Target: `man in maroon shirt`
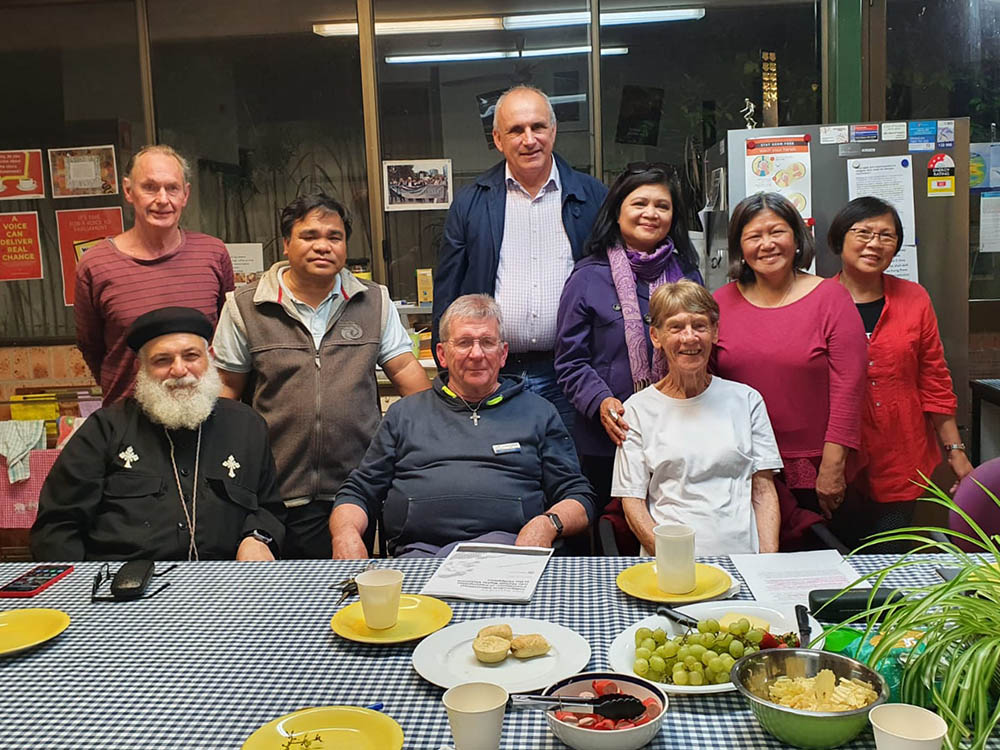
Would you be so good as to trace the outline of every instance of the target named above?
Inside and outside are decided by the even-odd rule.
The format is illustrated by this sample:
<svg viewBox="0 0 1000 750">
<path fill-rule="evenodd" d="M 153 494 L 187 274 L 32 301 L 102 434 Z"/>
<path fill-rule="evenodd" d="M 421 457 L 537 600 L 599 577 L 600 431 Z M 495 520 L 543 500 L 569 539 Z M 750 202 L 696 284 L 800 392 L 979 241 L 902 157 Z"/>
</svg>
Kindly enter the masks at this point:
<svg viewBox="0 0 1000 750">
<path fill-rule="evenodd" d="M 224 244 L 214 237 L 181 229 L 179 223 L 190 194 L 188 166 L 184 159 L 168 145 L 143 147 L 130 161 L 122 181 L 125 200 L 135 208 L 134 226 L 118 236 L 104 240 L 85 253 L 77 267 L 74 310 L 78 345 L 95 379 L 101 385 L 106 406 L 132 394 L 138 360 L 125 341 L 128 328 L 139 315 L 166 306 L 184 306 L 201 310 L 215 326 L 227 292 L 234 289 L 232 264 Z"/>
</svg>

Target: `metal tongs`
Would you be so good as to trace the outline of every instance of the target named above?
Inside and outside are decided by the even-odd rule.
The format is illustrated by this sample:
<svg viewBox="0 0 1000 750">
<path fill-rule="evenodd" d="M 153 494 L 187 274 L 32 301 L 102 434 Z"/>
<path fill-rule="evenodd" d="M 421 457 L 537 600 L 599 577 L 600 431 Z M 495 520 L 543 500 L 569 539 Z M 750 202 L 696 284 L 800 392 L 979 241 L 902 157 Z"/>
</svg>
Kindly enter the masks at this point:
<svg viewBox="0 0 1000 750">
<path fill-rule="evenodd" d="M 510 695 L 511 708 L 515 709 L 568 710 L 576 713 L 587 712 L 613 720 L 632 719 L 639 717 L 646 711 L 646 707 L 638 697 L 622 694 L 607 694 L 591 698 L 535 695 Z"/>
<path fill-rule="evenodd" d="M 373 561 L 368 563 L 364 569 L 353 576 L 346 579 L 329 587 L 330 589 L 341 588 L 341 596 L 335 606 L 340 606 L 349 597 L 357 594 L 358 590 L 356 581 L 356 577 L 362 573 L 374 569 L 377 564 Z"/>
</svg>

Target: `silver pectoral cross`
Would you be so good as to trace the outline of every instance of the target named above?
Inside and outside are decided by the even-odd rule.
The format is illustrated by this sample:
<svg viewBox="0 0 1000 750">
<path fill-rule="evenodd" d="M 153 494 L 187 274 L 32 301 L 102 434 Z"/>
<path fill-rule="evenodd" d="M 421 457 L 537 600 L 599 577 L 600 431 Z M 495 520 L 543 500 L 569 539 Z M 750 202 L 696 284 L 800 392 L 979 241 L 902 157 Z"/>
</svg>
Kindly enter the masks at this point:
<svg viewBox="0 0 1000 750">
<path fill-rule="evenodd" d="M 474 425 L 474 426 L 478 426 L 478 423 L 480 418 L 478 414 L 478 412 L 472 412 L 472 413 L 469 418 L 473 421 Z"/>
<path fill-rule="evenodd" d="M 241 464 L 235 460 L 234 456 L 230 453 L 226 461 L 222 462 L 222 467 L 229 469 L 229 478 L 235 478 L 235 470 L 241 468 Z"/>
<path fill-rule="evenodd" d="M 132 463 L 139 460 L 139 456 L 134 452 L 133 448 L 130 444 L 126 449 L 118 454 L 119 458 L 124 461 L 124 469 L 132 469 Z"/>
</svg>

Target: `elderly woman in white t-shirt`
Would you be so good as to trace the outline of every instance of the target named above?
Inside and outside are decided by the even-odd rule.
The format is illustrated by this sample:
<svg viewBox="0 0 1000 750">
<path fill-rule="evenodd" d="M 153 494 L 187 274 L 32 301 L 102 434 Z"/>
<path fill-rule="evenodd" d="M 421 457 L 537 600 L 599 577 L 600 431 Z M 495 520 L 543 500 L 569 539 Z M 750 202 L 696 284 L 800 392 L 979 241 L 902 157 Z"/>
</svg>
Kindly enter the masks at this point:
<svg viewBox="0 0 1000 750">
<path fill-rule="evenodd" d="M 679 523 L 694 527 L 696 555 L 777 552 L 781 511 L 772 475 L 783 466 L 762 396 L 754 388 L 709 374 L 708 367 L 713 344 L 718 340 L 719 307 L 706 288 L 686 280 L 659 286 L 650 302 L 650 336 L 654 347 L 663 350 L 668 364 L 668 374 L 656 383 L 634 394 L 625 402 L 623 419 L 629 426 L 623 445 L 616 452 L 611 495 L 621 498 L 627 521 L 647 553 L 654 550 L 653 527 L 663 523 Z"/>
</svg>

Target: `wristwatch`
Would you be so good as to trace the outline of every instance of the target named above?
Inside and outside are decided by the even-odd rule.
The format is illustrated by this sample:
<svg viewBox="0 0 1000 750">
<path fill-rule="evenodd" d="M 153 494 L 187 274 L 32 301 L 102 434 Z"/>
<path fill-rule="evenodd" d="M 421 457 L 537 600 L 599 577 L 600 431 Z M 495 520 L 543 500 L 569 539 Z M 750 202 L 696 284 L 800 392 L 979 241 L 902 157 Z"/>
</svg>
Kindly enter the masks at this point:
<svg viewBox="0 0 1000 750">
<path fill-rule="evenodd" d="M 552 523 L 556 530 L 556 538 L 558 538 L 562 535 L 563 531 L 563 525 L 560 519 L 557 514 L 550 512 L 544 514 Z"/>
<path fill-rule="evenodd" d="M 968 452 L 964 443 L 959 442 L 959 443 L 946 444 L 944 447 L 947 452 L 950 452 L 955 450 L 959 450 L 963 452 Z"/>
<path fill-rule="evenodd" d="M 268 534 L 257 529 L 255 529 L 244 534 L 242 539 L 252 538 L 268 546 L 273 554 L 277 555 L 277 549 L 273 537 Z"/>
</svg>

